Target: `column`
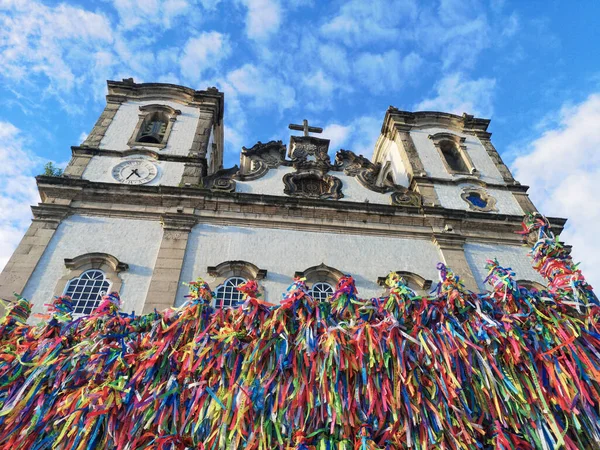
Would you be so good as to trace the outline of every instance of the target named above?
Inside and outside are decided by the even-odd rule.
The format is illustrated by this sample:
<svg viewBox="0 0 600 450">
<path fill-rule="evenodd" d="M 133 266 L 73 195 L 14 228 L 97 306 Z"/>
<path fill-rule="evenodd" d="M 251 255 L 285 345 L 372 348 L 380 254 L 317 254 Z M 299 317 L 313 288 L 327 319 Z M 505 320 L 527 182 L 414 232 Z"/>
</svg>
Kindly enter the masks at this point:
<svg viewBox="0 0 600 450">
<path fill-rule="evenodd" d="M 471 269 L 466 259 L 464 249 L 465 237 L 459 235 L 448 233 L 442 234 L 434 234 L 433 241 L 439 248 L 445 265 L 450 268 L 453 272 L 459 276 L 467 289 L 475 292 L 479 291 L 478 285 Z"/>
<path fill-rule="evenodd" d="M 169 214 L 162 217 L 164 233 L 155 264 L 150 285 L 143 310 L 143 314 L 149 313 L 155 310 L 160 311 L 174 306 L 177 290 L 180 283 L 187 280 L 181 280 L 181 272 L 190 231 L 196 223 L 196 217 L 192 215 L 176 214 Z"/>
<path fill-rule="evenodd" d="M 14 300 L 14 293 L 22 293 L 26 285 L 60 223 L 69 214 L 69 207 L 61 205 L 43 204 L 32 207 L 34 217 L 30 226 L 2 272 L 0 276 L 0 297 L 5 300 Z"/>
<path fill-rule="evenodd" d="M 403 148 L 404 152 L 400 152 L 405 166 L 410 174 L 412 183 L 414 183 L 414 188 L 422 197 L 424 206 L 439 206 L 440 204 L 436 191 L 432 182 L 428 180 L 426 171 L 418 153 L 415 145 L 410 134 L 411 126 L 403 124 L 395 124 L 394 129 L 396 133 L 394 138 L 399 148 Z"/>
</svg>

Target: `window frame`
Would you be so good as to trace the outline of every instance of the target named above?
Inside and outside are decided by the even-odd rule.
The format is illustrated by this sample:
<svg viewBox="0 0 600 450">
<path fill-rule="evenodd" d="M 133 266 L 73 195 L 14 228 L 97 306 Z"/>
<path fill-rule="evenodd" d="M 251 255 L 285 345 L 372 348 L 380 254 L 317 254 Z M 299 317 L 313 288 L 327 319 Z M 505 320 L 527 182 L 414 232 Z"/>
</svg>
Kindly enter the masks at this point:
<svg viewBox="0 0 600 450">
<path fill-rule="evenodd" d="M 112 255 L 105 253 L 95 252 L 80 255 L 74 258 L 65 258 L 64 261 L 66 272 L 57 282 L 54 289 L 54 296 L 58 297 L 64 294 L 70 281 L 81 276 L 85 272 L 93 269 L 102 271 L 106 279 L 110 284 L 108 293 L 113 292 L 121 293 L 122 283 L 121 273 L 129 269 L 128 264 L 122 262 Z"/>
<path fill-rule="evenodd" d="M 321 302 L 323 301 L 327 301 L 335 292 L 335 286 L 326 281 L 317 281 L 313 282 L 309 290 L 309 292 L 312 298 L 317 301 Z M 315 292 L 314 290 L 317 285 L 325 285 L 329 288 L 331 289 L 331 293 L 324 298 L 318 298 L 315 296 Z M 323 291 L 318 294 L 320 294 L 324 293 L 324 291 Z M 318 296 L 321 297 L 321 295 Z"/>
<path fill-rule="evenodd" d="M 452 175 L 462 175 L 479 176 L 479 173 L 470 157 L 465 144 L 467 138 L 446 132 L 438 133 L 428 136 L 437 150 L 440 157 L 448 173 Z M 441 147 L 443 142 L 447 142 L 451 143 L 464 164 L 467 171 L 458 171 L 451 167 Z"/>
<path fill-rule="evenodd" d="M 249 281 L 248 279 L 242 276 L 235 275 L 228 278 L 222 283 L 216 287 L 214 291 L 215 295 L 213 299 L 212 306 L 215 308 L 237 308 L 243 303 L 244 299 L 244 294 L 236 289 L 236 287 Z M 221 290 L 222 291 L 227 289 L 230 290 L 229 294 L 239 297 L 238 299 L 224 298 L 218 299 L 218 291 Z M 229 286 L 227 284 L 234 280 L 243 280 L 237 284 Z M 236 302 L 236 305 L 229 304 L 224 306 L 223 303 L 226 300 L 230 302 Z M 221 305 L 216 304 L 220 300 Z"/>
<path fill-rule="evenodd" d="M 83 316 L 91 314 L 100 304 L 104 295 L 108 295 L 111 291 L 112 284 L 110 280 L 102 270 L 95 268 L 91 268 L 83 271 L 82 273 L 68 281 L 64 287 L 63 296 L 68 296 L 73 302 L 73 316 Z M 96 299 L 77 299 L 73 298 L 73 294 L 78 293 L 76 292 L 68 293 L 69 289 L 73 283 L 77 283 L 84 278 L 83 276 L 91 272 L 96 272 L 101 274 L 103 283 L 107 284 L 105 291 L 99 291 Z M 87 288 L 87 281 L 96 280 L 89 277 L 82 285 L 83 289 Z M 91 309 L 87 312 L 83 311 L 77 312 L 77 308 L 86 309 Z M 77 305 L 80 302 L 85 302 L 85 307 Z M 74 286 L 74 291 L 81 286 Z M 93 306 L 88 306 L 89 302 L 92 302 Z M 82 294 L 85 293 L 83 290 Z"/>
<path fill-rule="evenodd" d="M 182 112 L 167 105 L 155 104 L 150 105 L 144 105 L 139 107 L 140 113 L 138 117 L 138 122 L 131 137 L 128 142 L 127 145 L 131 147 L 151 147 L 161 149 L 165 148 L 166 146 L 175 121 L 177 120 L 177 116 Z M 148 118 L 153 116 L 155 113 L 164 114 L 167 118 L 167 127 L 160 143 L 151 143 L 138 141 L 142 129 Z"/>
<path fill-rule="evenodd" d="M 210 284 L 214 286 L 216 283 L 215 293 L 217 288 L 224 284 L 227 280 L 234 277 L 238 277 L 246 279 L 246 281 L 253 280 L 261 280 L 267 277 L 267 270 L 259 268 L 255 265 L 246 261 L 238 260 L 229 260 L 221 263 L 216 266 L 211 266 L 207 267 L 207 271 L 208 275 L 214 277 Z M 264 287 L 259 282 L 257 293 L 263 298 L 265 298 L 265 294 Z M 211 304 L 216 305 L 216 301 Z"/>
</svg>

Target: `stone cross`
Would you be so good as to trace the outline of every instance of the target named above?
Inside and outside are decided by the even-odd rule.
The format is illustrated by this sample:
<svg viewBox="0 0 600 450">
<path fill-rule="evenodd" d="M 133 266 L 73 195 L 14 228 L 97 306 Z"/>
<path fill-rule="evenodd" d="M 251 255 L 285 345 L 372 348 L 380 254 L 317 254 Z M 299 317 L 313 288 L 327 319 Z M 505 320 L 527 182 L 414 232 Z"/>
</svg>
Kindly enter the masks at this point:
<svg viewBox="0 0 600 450">
<path fill-rule="evenodd" d="M 323 129 L 319 127 L 312 127 L 308 126 L 308 122 L 305 118 L 303 121 L 303 125 L 290 124 L 288 127 L 289 129 L 294 130 L 303 131 L 305 137 L 309 137 L 309 133 L 322 133 Z"/>
</svg>

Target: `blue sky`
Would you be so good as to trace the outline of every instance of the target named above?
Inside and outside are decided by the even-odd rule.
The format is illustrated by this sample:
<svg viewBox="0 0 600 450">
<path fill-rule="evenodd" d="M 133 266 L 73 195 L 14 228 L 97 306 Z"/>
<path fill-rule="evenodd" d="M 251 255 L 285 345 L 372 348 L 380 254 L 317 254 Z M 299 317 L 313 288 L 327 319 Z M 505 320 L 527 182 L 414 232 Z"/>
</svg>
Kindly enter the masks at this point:
<svg viewBox="0 0 600 450">
<path fill-rule="evenodd" d="M 0 0 L 0 206 L 4 213 L 0 223 L 0 268 L 4 265 L 30 222 L 29 205 L 38 201 L 33 176 L 40 173 L 45 162 L 67 163 L 71 145 L 79 145 L 104 107 L 105 80 L 132 77 L 139 82 L 170 82 L 201 89 L 214 85 L 225 92 L 226 166 L 238 163 L 240 146 L 252 146 L 257 140 L 288 139 L 287 124 L 308 118 L 312 125 L 324 127 L 334 150 L 343 147 L 370 156 L 388 105 L 408 110 L 439 110 L 461 114 L 465 112 L 492 119 L 493 142 L 520 181 L 531 186 L 531 197 L 544 214 L 570 218 L 569 226 L 562 238 L 574 245 L 574 254 L 592 283 L 600 283 L 596 268 L 600 261 L 600 240 L 596 230 L 600 215 L 600 198 L 594 191 L 600 179 L 600 28 L 600 3 L 596 1 L 561 2 L 555 1 L 386 0 L 327 2 L 304 0 L 106 0 L 99 2 L 72 2 Z"/>
</svg>

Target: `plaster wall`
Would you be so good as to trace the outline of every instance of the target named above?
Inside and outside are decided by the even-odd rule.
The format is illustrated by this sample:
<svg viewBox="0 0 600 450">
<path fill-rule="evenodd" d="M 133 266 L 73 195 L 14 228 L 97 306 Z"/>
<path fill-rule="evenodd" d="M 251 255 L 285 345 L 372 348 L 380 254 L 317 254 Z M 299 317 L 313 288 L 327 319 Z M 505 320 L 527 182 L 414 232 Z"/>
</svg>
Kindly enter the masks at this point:
<svg viewBox="0 0 600 450">
<path fill-rule="evenodd" d="M 281 166 L 276 169 L 271 169 L 262 177 L 256 180 L 250 181 L 236 181 L 236 192 L 281 196 L 285 196 L 283 178 L 284 175 L 296 171 L 291 167 Z M 345 196 L 339 201 L 363 202 L 367 202 L 379 204 L 390 204 L 390 194 L 381 194 L 365 188 L 353 177 L 348 176 L 341 172 L 330 172 L 327 174 L 339 178 L 343 184 L 342 191 Z"/>
<path fill-rule="evenodd" d="M 116 165 L 125 160 L 132 159 L 147 159 L 157 166 L 158 170 L 157 177 L 146 185 L 178 186 L 182 179 L 184 168 L 184 163 L 165 161 L 159 161 L 144 155 L 130 155 L 126 157 L 119 157 L 96 155 L 91 158 L 81 178 L 96 182 L 117 183 L 112 174 L 112 170 Z"/>
<path fill-rule="evenodd" d="M 121 104 L 108 128 L 100 144 L 100 149 L 105 149 L 121 151 L 129 150 L 131 147 L 126 144 L 131 137 L 138 122 L 140 112 L 139 107 L 144 105 L 157 104 L 167 105 L 172 107 L 181 111 L 174 123 L 165 148 L 159 151 L 162 153 L 180 155 L 187 155 L 191 147 L 199 118 L 199 109 L 183 105 L 176 102 L 160 100 L 146 101 L 129 101 Z M 148 149 L 155 150 L 151 145 Z M 143 146 L 136 147 L 134 148 L 143 148 Z"/>
<path fill-rule="evenodd" d="M 129 270 L 121 272 L 122 286 L 120 295 L 123 300 L 122 311 L 141 313 L 150 282 L 163 233 L 161 224 L 157 221 L 147 221 L 117 218 L 80 216 L 76 215 L 67 218 L 60 224 L 32 275 L 25 287 L 23 296 L 33 302 L 33 313 L 45 312 L 47 308 L 43 305 L 51 301 L 58 281 L 69 272 L 64 263 L 64 258 L 72 258 L 92 252 L 101 252 L 110 254 L 129 265 Z"/>
<path fill-rule="evenodd" d="M 467 202 L 462 199 L 461 195 L 465 187 L 481 188 L 481 186 L 466 183 L 458 185 L 449 185 L 435 184 L 434 188 L 440 202 L 444 208 L 463 210 L 471 210 Z M 498 211 L 492 213 L 515 215 L 521 216 L 525 214 L 520 206 L 511 192 L 497 189 L 484 188 L 489 194 L 496 199 L 496 207 Z"/>
<path fill-rule="evenodd" d="M 428 176 L 440 178 L 452 179 L 458 177 L 449 173 L 446 168 L 438 151 L 433 142 L 428 136 L 434 134 L 441 132 L 448 132 L 466 138 L 464 144 L 469 155 L 475 167 L 480 173 L 480 180 L 489 183 L 504 183 L 502 176 L 498 170 L 482 144 L 477 137 L 471 135 L 459 133 L 455 131 L 435 127 L 437 128 L 430 128 L 411 130 L 410 134 L 413 140 L 414 144 Z"/>
<path fill-rule="evenodd" d="M 510 267 L 516 274 L 516 280 L 522 279 L 537 282 L 543 285 L 547 284 L 537 271 L 533 269 L 529 255 L 528 257 L 529 247 L 478 243 L 477 243 L 467 242 L 464 247 L 467 261 L 471 268 L 479 287 L 479 291 L 489 290 L 489 286 L 483 283 L 488 274 L 485 268 L 486 260 L 496 258 L 502 267 Z"/>
<path fill-rule="evenodd" d="M 251 228 L 198 224 L 190 233 L 182 271 L 182 280 L 193 280 L 201 276 L 215 289 L 214 278 L 206 273 L 207 268 L 231 260 L 244 260 L 268 271 L 267 277 L 259 282 L 264 287 L 265 299 L 272 303 L 279 303 L 281 296 L 292 282 L 294 273 L 323 263 L 351 275 L 355 278 L 360 297 L 380 296 L 384 289 L 377 284 L 377 278 L 396 270 L 404 270 L 412 272 L 434 281 L 438 279 L 436 265 L 442 258 L 436 246 L 428 240 L 313 232 L 262 228 Z M 183 304 L 187 288 L 181 285 L 177 294 L 176 306 Z"/>
</svg>

